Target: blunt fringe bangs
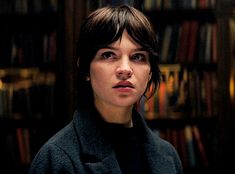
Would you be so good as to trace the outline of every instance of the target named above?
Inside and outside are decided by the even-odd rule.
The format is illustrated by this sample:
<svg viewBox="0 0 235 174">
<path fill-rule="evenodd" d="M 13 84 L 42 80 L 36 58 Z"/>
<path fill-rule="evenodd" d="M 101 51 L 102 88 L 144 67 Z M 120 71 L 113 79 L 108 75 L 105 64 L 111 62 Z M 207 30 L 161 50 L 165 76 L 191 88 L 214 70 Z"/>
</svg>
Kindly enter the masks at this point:
<svg viewBox="0 0 235 174">
<path fill-rule="evenodd" d="M 86 77 L 89 76 L 90 64 L 98 50 L 120 39 L 124 30 L 139 44 L 150 53 L 150 63 L 151 71 L 152 75 L 147 87 L 145 94 L 147 93 L 151 95 L 145 97 L 150 98 L 155 92 L 159 85 L 160 81 L 160 73 L 158 65 L 158 47 L 157 38 L 155 33 L 149 21 L 145 15 L 136 9 L 130 6 L 126 5 L 122 5 L 117 7 L 104 7 L 96 10 L 89 15 L 84 22 L 82 26 L 77 44 L 76 53 L 76 57 L 78 60 L 77 92 L 78 96 L 78 105 L 79 109 L 83 109 L 92 104 L 93 102 L 93 94 L 92 89 L 90 83 L 86 81 Z"/>
</svg>

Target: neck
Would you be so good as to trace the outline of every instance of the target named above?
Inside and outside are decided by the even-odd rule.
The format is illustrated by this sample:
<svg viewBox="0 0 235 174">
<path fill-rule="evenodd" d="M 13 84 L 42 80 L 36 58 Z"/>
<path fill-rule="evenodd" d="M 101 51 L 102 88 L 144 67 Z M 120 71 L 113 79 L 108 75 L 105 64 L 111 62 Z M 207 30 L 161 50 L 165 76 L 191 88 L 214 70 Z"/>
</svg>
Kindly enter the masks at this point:
<svg viewBox="0 0 235 174">
<path fill-rule="evenodd" d="M 109 123 L 113 123 L 122 124 L 127 127 L 131 127 L 133 126 L 132 119 L 132 110 L 133 106 L 128 107 L 124 107 L 108 106 L 104 104 L 95 102 L 95 106 L 100 114 L 101 116 L 104 120 L 105 121 Z"/>
</svg>

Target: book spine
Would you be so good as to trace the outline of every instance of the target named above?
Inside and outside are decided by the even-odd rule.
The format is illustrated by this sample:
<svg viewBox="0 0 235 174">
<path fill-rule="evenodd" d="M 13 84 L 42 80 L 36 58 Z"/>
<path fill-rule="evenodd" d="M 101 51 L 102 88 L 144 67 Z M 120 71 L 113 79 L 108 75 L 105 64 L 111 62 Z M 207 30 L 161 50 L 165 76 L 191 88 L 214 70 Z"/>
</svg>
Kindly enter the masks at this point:
<svg viewBox="0 0 235 174">
<path fill-rule="evenodd" d="M 191 167 L 195 167 L 196 166 L 196 162 L 194 148 L 194 142 L 192 133 L 192 129 L 191 126 L 187 125 L 184 130 L 185 132 L 186 143 L 188 155 L 189 162 L 189 166 Z"/>
</svg>

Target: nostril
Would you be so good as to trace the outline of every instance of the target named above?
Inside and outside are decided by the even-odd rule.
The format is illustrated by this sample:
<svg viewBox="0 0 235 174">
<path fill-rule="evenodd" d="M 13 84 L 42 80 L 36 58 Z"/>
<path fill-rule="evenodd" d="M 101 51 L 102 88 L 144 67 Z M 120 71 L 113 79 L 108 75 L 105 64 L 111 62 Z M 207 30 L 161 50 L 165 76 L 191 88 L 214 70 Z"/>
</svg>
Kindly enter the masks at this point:
<svg viewBox="0 0 235 174">
<path fill-rule="evenodd" d="M 128 70 L 121 70 L 117 72 L 117 74 L 118 78 L 122 79 L 126 79 L 131 77 L 132 76 L 132 72 Z"/>
</svg>

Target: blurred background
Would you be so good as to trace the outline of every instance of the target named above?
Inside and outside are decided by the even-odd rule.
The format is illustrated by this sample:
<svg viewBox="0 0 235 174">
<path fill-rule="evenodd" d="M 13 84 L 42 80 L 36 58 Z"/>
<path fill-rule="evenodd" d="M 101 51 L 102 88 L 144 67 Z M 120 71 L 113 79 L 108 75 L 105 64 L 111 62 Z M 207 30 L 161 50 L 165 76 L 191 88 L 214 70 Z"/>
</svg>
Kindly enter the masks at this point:
<svg viewBox="0 0 235 174">
<path fill-rule="evenodd" d="M 67 124 L 72 118 L 78 98 L 76 98 L 76 65 L 75 46 L 83 19 L 94 9 L 107 5 L 128 4 L 134 6 L 146 14 L 152 23 L 159 41 L 160 65 L 163 80 L 157 93 L 149 101 L 141 100 L 137 108 L 152 129 L 160 136 L 169 141 L 176 147 L 183 164 L 185 174 L 199 174 L 222 173 L 228 170 L 233 171 L 235 162 L 231 160 L 235 155 L 235 41 L 235 0 L 119 0 L 0 0 L 0 173 L 24 174 L 28 172 L 31 161 L 41 146 L 56 132 Z"/>
</svg>

